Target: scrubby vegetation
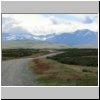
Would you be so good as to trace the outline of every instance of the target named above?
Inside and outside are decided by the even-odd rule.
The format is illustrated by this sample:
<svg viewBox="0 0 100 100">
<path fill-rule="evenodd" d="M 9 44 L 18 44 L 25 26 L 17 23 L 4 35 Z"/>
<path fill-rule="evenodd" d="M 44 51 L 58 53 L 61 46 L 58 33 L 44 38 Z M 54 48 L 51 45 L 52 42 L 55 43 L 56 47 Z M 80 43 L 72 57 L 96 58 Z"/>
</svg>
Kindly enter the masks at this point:
<svg viewBox="0 0 100 100">
<path fill-rule="evenodd" d="M 8 57 L 12 56 L 10 57 L 19 57 L 28 56 L 35 52 L 37 52 L 35 49 L 34 51 L 30 49 L 3 49 L 2 52 L 2 56 Z"/>
<path fill-rule="evenodd" d="M 64 51 L 64 53 L 56 55 L 56 56 L 51 57 L 47 57 L 47 58 L 52 59 L 65 64 L 79 65 L 88 66 L 98 66 L 98 49 L 67 49 L 62 51 Z"/>
<path fill-rule="evenodd" d="M 9 59 L 22 57 L 34 55 L 32 56 L 39 56 L 37 54 L 41 55 L 42 54 L 46 54 L 50 52 L 46 51 L 42 51 L 42 53 L 40 49 L 26 49 L 20 48 L 18 49 L 2 49 L 2 59 L 4 60 Z"/>
<path fill-rule="evenodd" d="M 97 69 L 98 71 L 97 67 L 86 67 L 78 66 L 78 67 L 74 65 L 70 65 L 58 63 L 59 62 L 49 59 L 33 59 L 30 64 L 32 69 L 35 74 L 36 72 L 36 83 L 37 81 L 38 85 L 45 86 L 97 86 L 98 84 L 98 76 Z"/>
</svg>

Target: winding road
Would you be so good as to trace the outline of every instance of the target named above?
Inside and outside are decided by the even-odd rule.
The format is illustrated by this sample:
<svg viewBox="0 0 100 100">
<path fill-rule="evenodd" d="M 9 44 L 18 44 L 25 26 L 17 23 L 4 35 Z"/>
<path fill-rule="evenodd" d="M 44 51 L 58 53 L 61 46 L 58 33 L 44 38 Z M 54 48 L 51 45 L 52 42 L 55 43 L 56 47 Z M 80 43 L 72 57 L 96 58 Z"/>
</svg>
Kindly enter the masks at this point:
<svg viewBox="0 0 100 100">
<path fill-rule="evenodd" d="M 33 58 L 28 58 L 18 59 L 12 60 L 2 61 L 1 68 L 1 85 L 4 86 L 36 86 L 37 84 L 38 83 L 34 82 L 34 80 L 36 77 L 35 75 L 29 67 L 29 63 L 32 59 L 41 58 L 45 58 L 49 56 L 53 56 L 64 52 L 59 52 L 57 53 L 52 53 L 37 57 Z"/>
</svg>

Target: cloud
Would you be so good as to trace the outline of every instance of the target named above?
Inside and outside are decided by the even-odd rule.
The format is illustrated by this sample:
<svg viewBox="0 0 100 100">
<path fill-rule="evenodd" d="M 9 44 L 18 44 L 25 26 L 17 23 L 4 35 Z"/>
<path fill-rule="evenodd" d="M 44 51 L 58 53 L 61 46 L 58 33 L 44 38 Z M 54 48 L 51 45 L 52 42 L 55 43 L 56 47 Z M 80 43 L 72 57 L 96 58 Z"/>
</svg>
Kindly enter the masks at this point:
<svg viewBox="0 0 100 100">
<path fill-rule="evenodd" d="M 91 16 L 86 14 L 69 14 L 68 16 L 72 17 L 69 19 L 71 20 L 67 19 L 67 15 L 66 14 L 66 19 L 60 18 L 56 16 L 51 16 L 53 15 L 46 16 L 42 14 L 3 14 L 2 17 L 2 31 L 5 32 L 12 32 L 17 31 L 13 29 L 17 29 L 15 28 L 19 27 L 26 30 L 27 31 L 34 35 L 45 35 L 54 33 L 59 34 L 65 32 L 73 32 L 79 29 L 88 29 L 94 31 L 98 31 L 98 25 L 96 21 L 97 17 L 97 15 L 93 15 L 93 13 Z"/>
<path fill-rule="evenodd" d="M 97 23 L 98 22 L 98 18 L 97 15 L 88 15 L 90 16 L 86 16 L 83 22 L 89 24 L 94 22 Z"/>
<path fill-rule="evenodd" d="M 69 16 L 73 19 L 75 20 L 73 21 L 77 21 L 83 23 L 89 24 L 95 22 L 97 23 L 98 21 L 98 15 L 96 14 L 68 14 L 65 16 Z"/>
<path fill-rule="evenodd" d="M 86 23 L 92 23 L 94 21 L 89 17 L 87 16 L 85 20 L 83 21 Z"/>
</svg>

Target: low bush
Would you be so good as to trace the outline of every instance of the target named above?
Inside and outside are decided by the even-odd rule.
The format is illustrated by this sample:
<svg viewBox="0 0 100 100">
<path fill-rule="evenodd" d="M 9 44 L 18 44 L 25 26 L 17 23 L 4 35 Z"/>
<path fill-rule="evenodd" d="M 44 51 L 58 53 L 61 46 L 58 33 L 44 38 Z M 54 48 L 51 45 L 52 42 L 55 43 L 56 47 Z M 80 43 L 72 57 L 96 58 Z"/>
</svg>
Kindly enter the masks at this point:
<svg viewBox="0 0 100 100">
<path fill-rule="evenodd" d="M 69 49 L 65 51 L 64 49 L 64 53 L 60 54 L 57 55 L 52 57 L 48 57 L 48 59 L 52 59 L 65 64 L 79 65 L 86 66 L 98 66 L 98 50 L 96 49 Z"/>
</svg>

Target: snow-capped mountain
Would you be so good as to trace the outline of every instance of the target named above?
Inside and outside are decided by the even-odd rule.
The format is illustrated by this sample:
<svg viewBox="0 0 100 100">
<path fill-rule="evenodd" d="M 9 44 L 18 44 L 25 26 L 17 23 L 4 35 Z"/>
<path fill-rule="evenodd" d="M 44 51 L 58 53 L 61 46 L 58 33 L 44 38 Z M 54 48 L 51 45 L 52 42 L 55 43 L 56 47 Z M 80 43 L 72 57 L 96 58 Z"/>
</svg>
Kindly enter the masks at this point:
<svg viewBox="0 0 100 100">
<path fill-rule="evenodd" d="M 33 35 L 28 32 L 25 30 L 19 27 L 15 28 L 14 28 L 10 31 L 12 32 L 7 33 L 9 32 L 3 32 L 2 35 L 2 40 L 33 40 Z"/>
<path fill-rule="evenodd" d="M 3 33 L 2 35 L 2 39 L 5 40 L 29 40 L 27 39 L 32 40 L 33 40 L 33 35 L 26 33 L 16 33 L 18 34 L 14 33 Z"/>
<path fill-rule="evenodd" d="M 39 41 L 43 41 L 55 43 L 65 44 L 73 46 L 74 45 L 89 44 L 93 44 L 98 45 L 98 32 L 94 32 L 87 29 L 82 29 L 84 30 L 78 30 L 74 32 L 70 33 L 66 33 L 56 34 L 54 33 L 46 35 L 42 35 L 36 36 L 38 35 L 32 35 L 31 33 L 23 31 L 20 30 L 20 31 L 9 33 L 2 33 L 2 40 L 28 40 Z"/>
<path fill-rule="evenodd" d="M 47 41 L 52 42 L 65 44 L 69 45 L 73 45 L 88 44 L 95 44 L 99 45 L 97 44 L 98 40 L 98 32 L 94 32 L 86 29 L 87 30 L 78 30 L 72 33 L 64 33 L 57 35 L 54 37 L 50 39 L 47 39 Z"/>
</svg>

